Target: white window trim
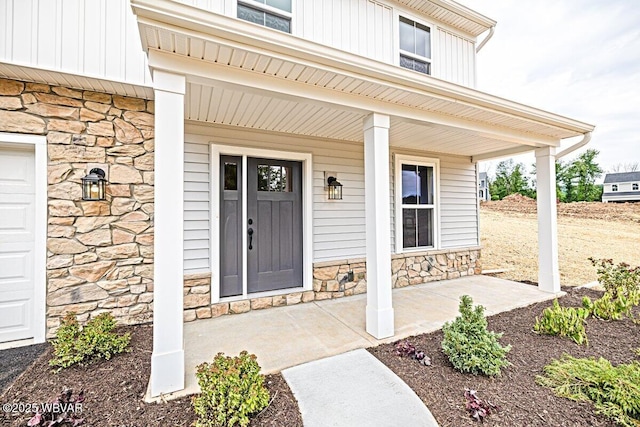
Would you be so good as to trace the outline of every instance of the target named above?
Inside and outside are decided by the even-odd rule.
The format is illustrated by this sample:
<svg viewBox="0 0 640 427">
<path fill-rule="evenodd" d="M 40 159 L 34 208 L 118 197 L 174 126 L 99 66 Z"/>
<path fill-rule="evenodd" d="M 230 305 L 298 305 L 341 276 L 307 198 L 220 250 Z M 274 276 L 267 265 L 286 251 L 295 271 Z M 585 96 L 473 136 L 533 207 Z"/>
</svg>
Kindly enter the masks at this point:
<svg viewBox="0 0 640 427">
<path fill-rule="evenodd" d="M 420 74 L 433 76 L 434 74 L 433 63 L 434 49 L 434 34 L 437 27 L 432 23 L 428 22 L 408 13 L 402 12 L 394 11 L 394 25 L 393 23 L 395 40 L 394 51 L 394 64 L 400 67 L 400 55 L 404 55 L 430 64 L 430 74 L 421 73 L 403 67 L 401 68 L 416 72 Z M 424 57 L 401 49 L 400 46 L 400 19 L 401 17 L 425 26 L 429 28 L 430 32 L 430 48 L 431 58 Z"/>
<path fill-rule="evenodd" d="M 396 154 L 394 156 L 394 177 L 395 233 L 395 254 L 417 252 L 428 250 L 437 250 L 441 248 L 441 244 L 440 240 L 441 236 L 440 199 L 440 160 L 436 158 L 421 157 Z M 433 167 L 435 184 L 434 192 L 435 202 L 433 205 L 435 230 L 434 231 L 434 247 L 403 248 L 403 241 L 402 206 L 402 164 L 408 164 Z"/>
<path fill-rule="evenodd" d="M 32 317 L 34 338 L 10 343 L 10 347 L 15 344 L 19 346 L 45 342 L 46 334 L 46 254 L 47 228 L 47 149 L 46 136 L 8 133 L 0 133 L 0 143 L 15 146 L 30 145 L 34 147 L 35 155 L 34 162 L 35 184 L 34 251 L 34 293 Z"/>
<path fill-rule="evenodd" d="M 290 30 L 289 34 L 294 34 L 294 21 L 293 17 L 295 9 L 295 0 L 290 0 L 292 1 L 291 10 L 293 11 L 289 12 L 252 0 L 235 0 L 234 3 L 233 12 L 233 16 L 238 19 L 237 13 L 239 4 L 256 9 L 284 18 L 289 19 L 290 23 Z M 272 28 L 262 25 L 263 27 L 272 29 Z"/>
<path fill-rule="evenodd" d="M 212 249 L 210 253 L 211 277 L 211 303 L 215 304 L 221 301 L 230 301 L 282 294 L 300 291 L 308 291 L 313 289 L 313 175 L 312 154 L 225 145 L 213 140 L 210 144 L 210 186 L 211 202 L 210 245 Z M 302 186 L 303 232 L 303 288 L 295 288 L 251 294 L 247 293 L 247 258 L 243 255 L 243 292 L 241 296 L 225 298 L 220 298 L 220 260 L 216 254 L 220 254 L 220 187 L 218 178 L 220 174 L 220 159 L 221 155 L 226 155 L 242 157 L 243 189 L 242 187 L 243 224 L 247 224 L 247 158 L 252 157 L 298 161 L 302 162 Z M 243 233 L 243 248 L 247 247 L 247 234 Z"/>
</svg>

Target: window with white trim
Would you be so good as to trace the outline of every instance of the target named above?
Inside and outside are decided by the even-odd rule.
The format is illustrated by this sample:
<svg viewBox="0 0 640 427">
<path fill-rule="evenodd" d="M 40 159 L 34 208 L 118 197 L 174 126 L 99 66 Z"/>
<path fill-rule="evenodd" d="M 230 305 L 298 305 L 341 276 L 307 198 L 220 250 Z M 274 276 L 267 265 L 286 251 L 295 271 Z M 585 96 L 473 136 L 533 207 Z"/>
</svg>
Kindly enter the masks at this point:
<svg viewBox="0 0 640 427">
<path fill-rule="evenodd" d="M 640 188 L 638 183 L 632 183 L 632 190 L 634 191 L 638 191 Z"/>
<path fill-rule="evenodd" d="M 292 0 L 239 0 L 237 3 L 237 18 L 261 25 L 287 33 L 291 33 L 292 5 Z"/>
<path fill-rule="evenodd" d="M 618 190 L 618 185 L 616 184 L 612 184 L 612 188 L 611 186 L 612 192 L 617 192 Z"/>
<path fill-rule="evenodd" d="M 401 16 L 399 19 L 399 66 L 426 74 L 431 74 L 431 36 L 429 27 Z"/>
<path fill-rule="evenodd" d="M 438 212 L 437 189 L 438 169 L 437 160 L 418 159 L 401 156 L 396 156 L 396 226 L 397 252 L 435 248 L 437 244 L 437 218 Z"/>
</svg>

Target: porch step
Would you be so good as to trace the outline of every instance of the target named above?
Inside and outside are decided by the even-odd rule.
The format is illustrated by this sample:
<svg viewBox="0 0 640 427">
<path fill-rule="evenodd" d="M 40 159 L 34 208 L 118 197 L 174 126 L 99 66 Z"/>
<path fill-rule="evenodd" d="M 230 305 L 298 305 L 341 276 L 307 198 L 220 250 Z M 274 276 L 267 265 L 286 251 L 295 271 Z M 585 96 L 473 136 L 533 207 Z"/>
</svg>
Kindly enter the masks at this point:
<svg viewBox="0 0 640 427">
<path fill-rule="evenodd" d="M 343 426 L 348 427 L 380 427 L 406 425 L 414 427 L 438 427 L 436 420 L 416 394 L 395 374 L 366 350 L 360 349 L 296 366 L 281 372 L 297 399 L 305 427 Z"/>
</svg>

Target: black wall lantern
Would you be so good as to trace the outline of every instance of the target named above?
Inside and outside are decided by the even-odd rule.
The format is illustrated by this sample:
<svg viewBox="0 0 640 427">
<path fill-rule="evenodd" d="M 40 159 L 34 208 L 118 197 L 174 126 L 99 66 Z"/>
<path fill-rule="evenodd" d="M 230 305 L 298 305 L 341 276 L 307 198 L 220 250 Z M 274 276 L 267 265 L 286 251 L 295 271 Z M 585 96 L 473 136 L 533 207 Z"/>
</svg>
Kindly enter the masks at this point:
<svg viewBox="0 0 640 427">
<path fill-rule="evenodd" d="M 341 183 L 337 181 L 337 178 L 333 176 L 329 176 L 327 179 L 328 197 L 329 200 L 342 200 L 342 187 L 343 187 Z"/>
<path fill-rule="evenodd" d="M 82 184 L 83 200 L 94 201 L 105 200 L 105 190 L 106 182 L 104 169 L 99 168 L 93 168 L 86 176 L 82 178 Z"/>
</svg>

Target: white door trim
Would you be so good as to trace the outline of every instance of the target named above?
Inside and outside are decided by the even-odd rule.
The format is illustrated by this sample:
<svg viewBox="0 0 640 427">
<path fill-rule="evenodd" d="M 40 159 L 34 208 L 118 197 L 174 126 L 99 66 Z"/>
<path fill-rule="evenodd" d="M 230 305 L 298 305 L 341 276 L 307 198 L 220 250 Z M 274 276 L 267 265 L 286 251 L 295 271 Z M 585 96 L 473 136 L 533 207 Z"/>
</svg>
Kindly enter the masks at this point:
<svg viewBox="0 0 640 427">
<path fill-rule="evenodd" d="M 35 233 L 34 252 L 34 285 L 33 314 L 34 336 L 32 340 L 21 340 L 20 345 L 45 342 L 46 334 L 46 253 L 47 225 L 47 162 L 46 135 L 30 135 L 0 132 L 0 145 L 10 146 L 14 147 L 28 145 L 34 146 L 35 154 L 35 220 L 34 229 Z"/>
<path fill-rule="evenodd" d="M 306 153 L 272 150 L 226 145 L 220 141 L 211 140 L 210 165 L 211 222 L 210 227 L 211 232 L 210 239 L 212 249 L 210 253 L 211 271 L 211 304 L 220 302 L 220 279 L 219 274 L 220 268 L 218 255 L 220 251 L 220 228 L 219 224 L 220 214 L 220 189 L 218 177 L 220 176 L 220 155 L 241 156 L 243 159 L 243 219 L 246 224 L 246 175 L 247 157 L 254 157 L 298 161 L 302 162 L 302 179 L 303 183 L 302 196 L 303 220 L 303 291 L 312 290 L 313 278 L 313 229 L 312 224 L 313 216 L 312 212 L 313 204 L 312 200 L 313 190 L 312 184 L 313 178 L 312 153 Z M 243 257 L 243 292 L 242 299 L 248 299 L 247 289 L 246 257 Z M 291 291 L 288 290 L 270 292 L 269 294 L 281 294 Z M 246 247 L 246 233 L 243 233 L 243 247 Z"/>
</svg>

